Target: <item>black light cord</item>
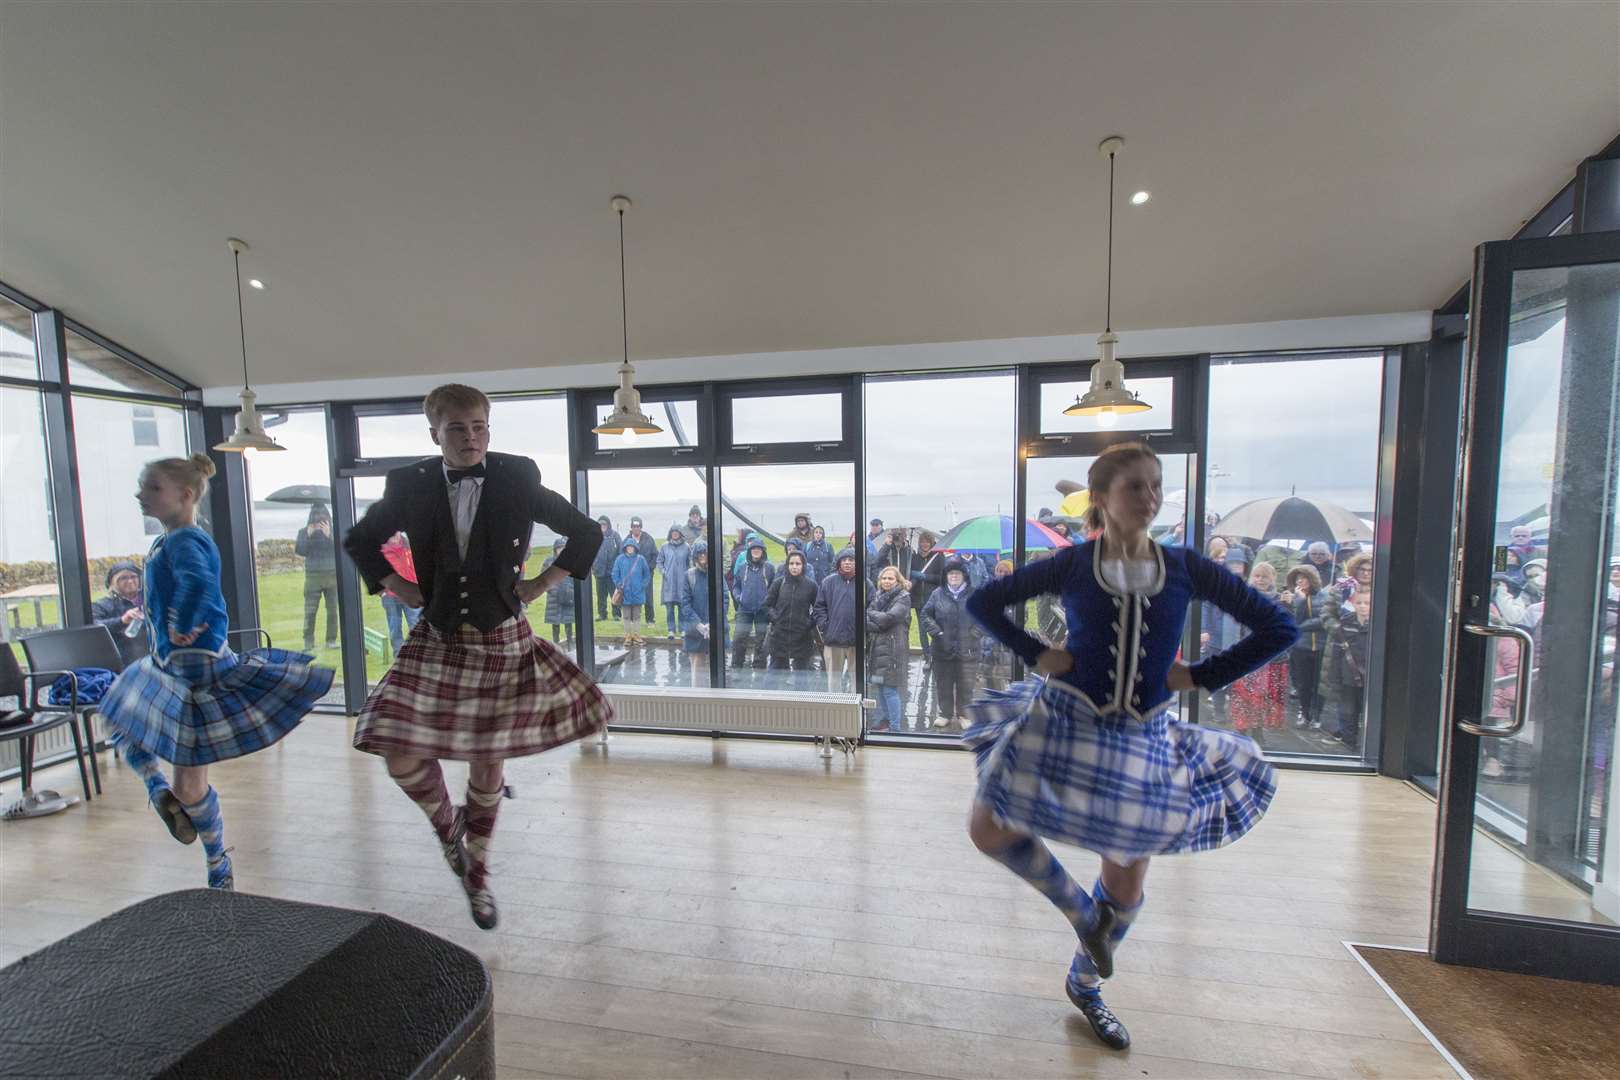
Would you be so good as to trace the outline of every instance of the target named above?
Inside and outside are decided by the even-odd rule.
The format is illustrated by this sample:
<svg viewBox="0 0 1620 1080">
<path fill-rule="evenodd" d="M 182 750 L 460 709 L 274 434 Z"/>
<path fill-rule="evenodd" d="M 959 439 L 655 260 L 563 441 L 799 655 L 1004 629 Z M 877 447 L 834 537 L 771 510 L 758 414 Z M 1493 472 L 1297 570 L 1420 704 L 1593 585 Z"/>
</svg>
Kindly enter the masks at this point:
<svg viewBox="0 0 1620 1080">
<path fill-rule="evenodd" d="M 1110 151 L 1109 158 L 1110 166 L 1108 220 L 1107 273 L 1105 309 L 1105 332 L 1111 332 L 1111 304 L 1112 258 L 1114 222 L 1115 172 L 1115 153 Z"/>
<path fill-rule="evenodd" d="M 245 339 L 245 323 L 240 272 L 240 252 L 233 247 L 233 261 L 235 265 L 236 287 L 238 298 L 239 320 L 239 330 L 241 338 L 241 345 L 244 381 L 244 390 L 248 389 L 249 385 Z"/>
<path fill-rule="evenodd" d="M 621 321 L 623 337 L 624 363 L 628 365 L 627 306 L 625 267 L 624 222 L 624 211 L 621 207 L 618 211 L 619 223 L 619 237 L 621 272 Z"/>
</svg>

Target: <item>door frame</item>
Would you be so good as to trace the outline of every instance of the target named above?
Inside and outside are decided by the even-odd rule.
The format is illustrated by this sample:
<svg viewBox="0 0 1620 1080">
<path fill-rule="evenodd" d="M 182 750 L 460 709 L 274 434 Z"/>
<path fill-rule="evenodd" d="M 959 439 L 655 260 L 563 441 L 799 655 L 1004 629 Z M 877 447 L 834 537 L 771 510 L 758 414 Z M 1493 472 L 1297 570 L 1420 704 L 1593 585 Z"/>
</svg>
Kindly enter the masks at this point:
<svg viewBox="0 0 1620 1080">
<path fill-rule="evenodd" d="M 1476 248 L 1460 462 L 1455 503 L 1457 545 L 1449 600 L 1453 617 L 1449 638 L 1438 819 L 1431 917 L 1430 953 L 1440 962 L 1592 982 L 1620 982 L 1620 928 L 1468 909 L 1480 745 L 1483 737 L 1458 725 L 1486 716 L 1488 640 L 1467 628 L 1487 625 L 1494 549 L 1513 278 L 1520 271 L 1620 262 L 1620 232 L 1489 242 Z M 1603 467 L 1614 468 L 1611 420 L 1611 451 Z"/>
</svg>

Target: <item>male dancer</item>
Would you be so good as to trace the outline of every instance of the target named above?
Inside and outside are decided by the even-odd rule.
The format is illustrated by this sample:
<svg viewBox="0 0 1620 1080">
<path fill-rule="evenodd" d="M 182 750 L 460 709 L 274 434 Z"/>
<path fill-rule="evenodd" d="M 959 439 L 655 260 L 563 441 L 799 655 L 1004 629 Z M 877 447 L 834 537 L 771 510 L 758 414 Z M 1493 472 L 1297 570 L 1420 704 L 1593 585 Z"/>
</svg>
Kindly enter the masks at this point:
<svg viewBox="0 0 1620 1080">
<path fill-rule="evenodd" d="M 427 814 L 448 862 L 467 892 L 473 921 L 482 929 L 494 929 L 499 918 L 488 880 L 488 851 L 503 790 L 504 760 L 534 754 L 597 732 L 611 719 L 611 707 L 593 681 L 563 653 L 533 634 L 522 608 L 568 577 L 586 580 L 603 534 L 596 523 L 542 484 L 536 463 L 522 456 L 489 453 L 489 399 L 475 388 L 450 383 L 432 390 L 423 403 L 431 433 L 442 454 L 389 472 L 383 497 L 346 536 L 344 545 L 372 594 L 386 589 L 423 612 L 417 626 L 360 713 L 353 742 L 357 749 L 384 757 L 390 776 Z M 521 576 L 536 521 L 566 538 L 567 544 L 550 566 L 532 579 Z M 400 530 L 410 539 L 419 583 L 398 576 L 380 550 Z M 470 767 L 465 807 L 452 804 L 439 759 L 468 761 Z"/>
</svg>

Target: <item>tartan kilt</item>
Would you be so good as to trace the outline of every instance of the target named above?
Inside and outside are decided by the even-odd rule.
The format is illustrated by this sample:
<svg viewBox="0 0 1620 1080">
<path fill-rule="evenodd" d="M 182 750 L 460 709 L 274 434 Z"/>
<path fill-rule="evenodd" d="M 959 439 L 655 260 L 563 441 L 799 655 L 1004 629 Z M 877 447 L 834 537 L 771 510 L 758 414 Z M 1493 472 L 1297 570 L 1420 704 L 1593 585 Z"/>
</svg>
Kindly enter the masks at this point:
<svg viewBox="0 0 1620 1080">
<path fill-rule="evenodd" d="M 354 748 L 370 753 L 469 761 L 498 760 L 536 754 L 599 732 L 613 717 L 612 707 L 594 681 L 560 650 L 534 635 L 526 619 L 514 617 L 487 632 L 465 627 L 447 633 L 420 619 L 391 667 L 369 697 L 356 722 Z"/>
<path fill-rule="evenodd" d="M 1275 794 L 1275 772 L 1247 737 L 1175 721 L 1167 709 L 1141 723 L 1121 712 L 1099 717 L 1078 693 L 1060 681 L 1034 679 L 983 696 L 968 707 L 970 725 L 962 738 L 975 751 L 979 798 L 1002 826 L 1081 846 L 1123 865 L 1150 856 L 1213 849 L 1234 842 L 1256 825 Z"/>
<path fill-rule="evenodd" d="M 203 650 L 176 649 L 165 662 L 150 654 L 123 671 L 98 707 L 114 733 L 113 741 L 134 743 L 175 766 L 201 766 L 249 754 L 272 745 L 296 727 L 330 689 L 336 672 L 313 664 L 313 656 L 268 647 L 238 655 L 227 649 L 218 654 Z"/>
</svg>

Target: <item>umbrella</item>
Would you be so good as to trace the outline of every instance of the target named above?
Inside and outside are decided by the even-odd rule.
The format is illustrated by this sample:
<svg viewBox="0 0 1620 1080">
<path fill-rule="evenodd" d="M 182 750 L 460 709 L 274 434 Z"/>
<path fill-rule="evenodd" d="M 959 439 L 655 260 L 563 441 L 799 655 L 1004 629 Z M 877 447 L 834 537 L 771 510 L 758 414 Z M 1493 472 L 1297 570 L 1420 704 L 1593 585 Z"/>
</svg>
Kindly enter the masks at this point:
<svg viewBox="0 0 1620 1080">
<path fill-rule="evenodd" d="M 331 503 L 331 491 L 328 485 L 300 484 L 281 488 L 269 495 L 265 501 L 284 503 L 318 505 L 325 505 Z"/>
<path fill-rule="evenodd" d="M 985 515 L 969 519 L 955 526 L 942 537 L 938 546 L 943 549 L 997 555 L 1014 550 L 1014 519 L 1004 515 Z M 1024 523 L 1024 542 L 1027 550 L 1050 549 L 1069 546 L 1071 542 L 1043 524 L 1032 519 L 1026 519 Z"/>
<path fill-rule="evenodd" d="M 1374 537 L 1371 529 L 1354 513 L 1336 504 L 1290 496 L 1256 500 L 1240 505 L 1220 520 L 1219 533 L 1224 536 L 1257 538 L 1261 540 L 1290 539 L 1341 543 L 1348 540 L 1372 541 Z"/>
</svg>

